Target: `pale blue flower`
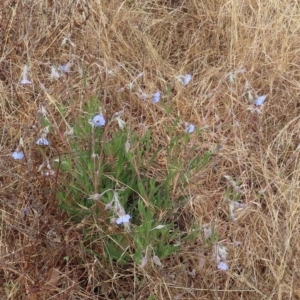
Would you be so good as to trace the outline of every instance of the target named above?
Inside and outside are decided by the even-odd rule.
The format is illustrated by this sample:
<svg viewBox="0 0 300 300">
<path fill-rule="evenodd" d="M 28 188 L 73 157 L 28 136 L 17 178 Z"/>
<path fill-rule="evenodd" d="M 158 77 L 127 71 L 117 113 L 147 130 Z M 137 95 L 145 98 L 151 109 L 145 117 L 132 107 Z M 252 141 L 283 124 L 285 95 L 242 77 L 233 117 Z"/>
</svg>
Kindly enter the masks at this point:
<svg viewBox="0 0 300 300">
<path fill-rule="evenodd" d="M 223 271 L 227 271 L 228 269 L 229 268 L 227 263 L 223 262 L 219 262 L 217 265 L 218 269 Z"/>
<path fill-rule="evenodd" d="M 12 153 L 12 157 L 16 160 L 20 160 L 24 158 L 24 154 L 23 151 L 16 150 Z"/>
<path fill-rule="evenodd" d="M 192 75 L 188 74 L 186 76 L 185 74 L 182 78 L 182 81 L 183 85 L 187 85 L 190 81 L 192 79 Z"/>
<path fill-rule="evenodd" d="M 192 75 L 191 74 L 188 74 L 184 75 L 179 75 L 175 77 L 178 81 L 180 81 L 181 84 L 185 86 L 186 85 L 189 83 L 192 78 Z"/>
<path fill-rule="evenodd" d="M 121 216 L 117 219 L 116 220 L 116 224 L 121 225 L 119 224 L 125 223 L 129 223 L 129 221 L 131 218 L 132 217 L 128 214 Z"/>
<path fill-rule="evenodd" d="M 161 97 L 161 93 L 158 91 L 153 95 L 152 100 L 153 103 L 158 103 L 159 102 Z"/>
<path fill-rule="evenodd" d="M 185 128 L 185 132 L 190 134 L 194 132 L 195 128 L 195 125 L 190 123 L 187 123 Z"/>
<path fill-rule="evenodd" d="M 36 142 L 37 145 L 48 146 L 49 145 L 49 141 L 45 138 L 39 138 Z"/>
<path fill-rule="evenodd" d="M 260 96 L 256 98 L 255 102 L 254 102 L 256 106 L 260 106 L 263 105 L 266 99 L 267 95 L 262 95 L 264 96 Z"/>
<path fill-rule="evenodd" d="M 92 120 L 92 123 L 94 127 L 101 127 L 105 125 L 106 123 L 106 122 L 102 114 L 98 114 L 94 116 Z"/>
<path fill-rule="evenodd" d="M 73 64 L 72 62 L 69 62 L 65 65 L 60 65 L 60 70 L 64 72 L 65 73 L 69 73 L 71 72 L 71 68 Z"/>
<path fill-rule="evenodd" d="M 27 206 L 23 208 L 22 212 L 25 214 L 29 214 L 30 212 L 30 210 Z"/>
</svg>

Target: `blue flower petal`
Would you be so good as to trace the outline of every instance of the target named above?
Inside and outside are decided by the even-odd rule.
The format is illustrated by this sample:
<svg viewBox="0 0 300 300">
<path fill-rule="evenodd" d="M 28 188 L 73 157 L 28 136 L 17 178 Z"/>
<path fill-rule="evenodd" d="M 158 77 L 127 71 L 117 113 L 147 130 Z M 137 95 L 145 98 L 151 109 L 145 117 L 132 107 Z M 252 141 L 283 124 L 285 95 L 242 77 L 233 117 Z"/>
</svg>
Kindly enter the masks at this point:
<svg viewBox="0 0 300 300">
<path fill-rule="evenodd" d="M 106 122 L 102 114 L 98 114 L 94 116 L 92 120 L 93 125 L 96 127 L 101 127 L 105 125 L 106 123 Z"/>
<path fill-rule="evenodd" d="M 190 134 L 194 132 L 195 129 L 195 125 L 193 124 L 187 124 L 185 130 L 185 132 Z"/>
<path fill-rule="evenodd" d="M 217 266 L 219 270 L 226 271 L 227 271 L 229 267 L 228 267 L 227 263 L 223 262 L 219 262 Z"/>
<path fill-rule="evenodd" d="M 49 145 L 49 141 L 47 139 L 43 138 L 39 138 L 36 142 L 37 145 L 48 146 Z"/>
<path fill-rule="evenodd" d="M 260 106 L 264 104 L 265 101 L 267 96 L 265 95 L 257 97 L 256 101 L 255 99 L 255 104 L 256 106 Z"/>
<path fill-rule="evenodd" d="M 158 91 L 153 95 L 152 100 L 153 103 L 158 103 L 159 102 L 161 97 L 161 93 Z"/>
<path fill-rule="evenodd" d="M 118 224 L 119 225 L 123 223 L 128 223 L 131 218 L 132 217 L 128 214 L 125 215 L 120 217 L 116 220 L 117 225 Z"/>
<path fill-rule="evenodd" d="M 20 160 L 24 158 L 24 153 L 21 151 L 15 151 L 12 153 L 12 157 L 16 160 Z"/>
<path fill-rule="evenodd" d="M 182 81 L 183 85 L 187 85 L 190 81 L 192 79 L 192 75 L 189 74 L 185 75 L 182 79 Z"/>
</svg>

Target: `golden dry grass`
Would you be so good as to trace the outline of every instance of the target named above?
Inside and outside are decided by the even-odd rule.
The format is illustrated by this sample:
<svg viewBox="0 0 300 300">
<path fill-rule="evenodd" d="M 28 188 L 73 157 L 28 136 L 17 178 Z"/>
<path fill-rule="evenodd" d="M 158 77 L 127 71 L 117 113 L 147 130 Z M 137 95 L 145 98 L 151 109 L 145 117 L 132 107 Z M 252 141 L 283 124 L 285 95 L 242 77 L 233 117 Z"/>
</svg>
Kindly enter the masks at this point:
<svg viewBox="0 0 300 300">
<path fill-rule="evenodd" d="M 296 1 L 241 1 L 151 0 L 70 1 L 7 0 L 0 4 L 1 67 L 0 88 L 1 105 L 0 208 L 1 216 L 0 239 L 0 299 L 147 299 L 152 293 L 159 299 L 300 299 L 299 210 L 300 206 L 299 163 L 300 124 L 299 119 L 300 7 Z M 152 129 L 154 151 L 168 140 L 163 134 L 165 124 L 172 123 L 178 116 L 204 129 L 199 137 L 191 135 L 189 147 L 195 147 L 200 156 L 204 151 L 215 149 L 211 163 L 205 169 L 189 178 L 189 184 L 184 192 L 190 195 L 180 213 L 180 222 L 189 225 L 188 219 L 195 219 L 200 226 L 209 223 L 213 224 L 222 244 L 227 246 L 229 270 L 224 272 L 218 270 L 212 257 L 213 247 L 205 245 L 203 233 L 199 234 L 197 242 L 184 245 L 184 251 L 164 261 L 162 269 L 149 265 L 143 269 L 134 264 L 125 268 L 96 260 L 93 255 L 85 252 L 82 240 L 82 228 L 93 224 L 71 224 L 66 215 L 58 209 L 55 194 L 49 192 L 57 185 L 68 184 L 57 178 L 44 178 L 37 170 L 44 159 L 33 145 L 40 134 L 37 112 L 42 105 L 47 108 L 51 122 L 57 126 L 56 134 L 50 137 L 54 146 L 62 152 L 70 151 L 63 135 L 65 131 L 83 111 L 83 106 L 95 95 L 99 96 L 107 119 L 125 107 L 126 121 L 134 131 L 142 121 Z M 143 70 L 144 74 L 140 85 L 147 94 L 157 90 L 165 91 L 169 85 L 175 83 L 170 96 L 164 96 L 164 102 L 176 108 L 168 116 L 160 104 L 156 106 L 142 101 L 128 91 L 118 92 Z M 235 221 L 227 221 L 229 208 L 225 192 L 231 187 L 224 174 L 244 184 L 242 200 L 248 207 L 239 212 Z M 261 114 L 250 110 L 254 108 L 245 95 L 245 82 L 249 82 L 258 95 L 268 94 Z M 50 82 L 50 65 L 67 63 L 71 59 L 74 63 L 72 75 L 54 82 Z M 25 162 L 12 161 L 11 151 L 15 149 L 21 136 L 24 140 Z M 24 63 L 30 65 L 33 84 L 24 86 L 18 84 Z M 174 81 L 175 76 L 188 73 L 193 74 L 192 82 L 184 88 Z M 163 180 L 166 157 L 161 152 L 154 171 Z M 237 74 L 235 82 L 230 83 L 228 73 L 246 68 L 246 73 Z M 62 40 L 68 34 L 75 46 L 60 47 Z M 65 105 L 67 118 L 61 118 L 57 105 Z M 182 193 L 174 180 L 173 195 Z M 85 83 L 78 71 L 79 66 L 86 72 Z M 56 150 L 52 147 L 47 155 L 55 155 Z M 47 96 L 40 83 L 46 87 L 51 98 Z M 181 154 L 188 161 L 189 151 Z M 28 206 L 30 214 L 21 213 Z M 102 253 L 96 244 L 93 251 Z M 114 71 L 110 75 L 105 69 Z"/>
</svg>

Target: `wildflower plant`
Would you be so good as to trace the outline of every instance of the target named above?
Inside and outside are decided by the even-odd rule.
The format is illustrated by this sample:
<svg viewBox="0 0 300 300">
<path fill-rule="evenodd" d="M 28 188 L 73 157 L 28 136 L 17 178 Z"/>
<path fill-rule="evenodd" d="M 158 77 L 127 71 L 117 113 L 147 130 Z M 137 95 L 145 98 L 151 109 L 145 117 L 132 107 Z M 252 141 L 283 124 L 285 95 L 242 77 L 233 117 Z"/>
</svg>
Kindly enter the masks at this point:
<svg viewBox="0 0 300 300">
<path fill-rule="evenodd" d="M 173 136 L 169 145 L 170 159 L 169 169 L 164 180 L 159 181 L 154 177 L 147 175 L 148 169 L 154 166 L 158 151 L 151 154 L 151 131 L 147 131 L 141 136 L 131 130 L 122 118 L 124 111 L 115 113 L 111 118 L 104 118 L 104 110 L 97 108 L 97 98 L 90 101 L 86 108 L 90 119 L 83 116 L 78 118 L 74 124 L 74 137 L 67 137 L 74 154 L 63 156 L 61 162 L 61 176 L 67 177 L 69 183 L 67 188 L 63 188 L 59 191 L 60 207 L 68 213 L 73 221 L 80 222 L 85 218 L 94 219 L 99 229 L 96 236 L 104 243 L 104 257 L 122 264 L 126 263 L 132 260 L 137 263 L 146 262 L 145 255 L 149 256 L 147 261 L 152 261 L 155 266 L 159 267 L 161 260 L 167 257 L 176 251 L 180 250 L 180 243 L 183 233 L 174 225 L 172 216 L 175 204 L 171 199 L 171 189 L 174 183 L 174 178 L 178 175 L 180 184 L 186 184 L 186 174 L 192 174 L 192 170 L 203 167 L 203 161 L 197 159 L 185 169 L 183 161 L 178 161 L 178 155 L 171 155 L 175 149 L 182 150 L 186 145 L 188 138 L 183 134 L 180 138 L 173 129 L 168 129 Z M 91 239 L 93 235 L 87 231 L 86 238 Z M 84 147 L 78 141 L 83 141 Z M 173 167 L 176 161 L 177 166 Z M 101 112 L 95 114 L 97 110 Z"/>
</svg>

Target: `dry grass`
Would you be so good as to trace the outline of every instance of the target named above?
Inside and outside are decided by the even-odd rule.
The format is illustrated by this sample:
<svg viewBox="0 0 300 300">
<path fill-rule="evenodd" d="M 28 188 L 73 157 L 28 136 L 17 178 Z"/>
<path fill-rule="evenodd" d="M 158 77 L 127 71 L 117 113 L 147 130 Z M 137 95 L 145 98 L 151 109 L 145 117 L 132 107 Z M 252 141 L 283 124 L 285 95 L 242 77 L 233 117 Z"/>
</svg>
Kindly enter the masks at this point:
<svg viewBox="0 0 300 300">
<path fill-rule="evenodd" d="M 300 205 L 299 136 L 299 69 L 300 59 L 299 40 L 300 26 L 299 21 L 300 7 L 296 1 L 210 1 L 158 0 L 62 1 L 8 0 L 0 4 L 1 67 L 0 74 L 1 117 L 0 198 L 1 217 L 0 240 L 0 299 L 300 299 L 299 211 Z M 123 267 L 95 259 L 91 253 L 87 253 L 82 239 L 84 226 L 94 230 L 92 222 L 72 224 L 58 208 L 55 195 L 56 187 L 69 184 L 62 178 L 46 178 L 36 171 L 44 158 L 34 145 L 41 132 L 37 111 L 42 105 L 47 108 L 51 122 L 56 125 L 56 133 L 51 136 L 52 146 L 45 155 L 52 157 L 56 155 L 56 149 L 65 154 L 71 151 L 63 133 L 83 111 L 85 105 L 95 94 L 99 97 L 106 119 L 125 107 L 125 118 L 132 130 L 138 130 L 140 122 L 144 122 L 153 132 L 153 152 L 167 141 L 163 128 L 179 117 L 204 129 L 200 136 L 192 135 L 188 145 L 201 155 L 205 150 L 217 149 L 209 166 L 189 178 L 189 183 L 184 192 L 189 194 L 189 198 L 181 209 L 180 220 L 184 223 L 193 218 L 201 226 L 207 223 L 213 224 L 221 244 L 227 246 L 229 270 L 225 272 L 218 270 L 212 257 L 213 245 L 205 244 L 202 231 L 196 242 L 185 244 L 183 253 L 174 255 L 164 261 L 162 269 L 149 265 L 143 269 L 134 264 Z M 144 75 L 139 84 L 146 93 L 152 93 L 158 89 L 164 91 L 174 83 L 170 96 L 164 96 L 164 104 L 174 107 L 171 115 L 166 114 L 160 103 L 156 106 L 142 101 L 128 90 L 118 91 L 143 70 Z M 242 200 L 248 207 L 238 213 L 235 221 L 227 221 L 229 209 L 225 194 L 231 187 L 224 174 L 243 184 Z M 268 94 L 261 115 L 248 109 L 254 107 L 244 94 L 247 80 L 258 95 Z M 73 73 L 57 81 L 50 82 L 50 65 L 65 63 L 74 60 Z M 25 161 L 17 162 L 10 157 L 21 136 L 24 140 Z M 18 84 L 24 63 L 30 65 L 33 84 L 24 86 Z M 184 88 L 173 81 L 176 75 L 193 73 L 192 82 Z M 161 152 L 154 172 L 163 178 L 166 158 Z M 246 73 L 237 74 L 235 82 L 230 83 L 228 73 L 244 68 Z M 74 46 L 61 47 L 62 39 L 69 34 Z M 182 193 L 175 181 L 172 189 L 175 197 Z M 66 107 L 66 117 L 62 118 L 58 109 L 59 105 Z M 94 243 L 93 250 L 101 254 L 101 244 Z M 86 75 L 84 80 L 80 75 L 77 67 L 82 67 Z M 47 97 L 40 83 L 46 87 L 51 98 Z M 24 215 L 25 206 L 31 211 Z M 112 75 L 106 72 L 106 68 L 113 71 Z M 188 160 L 188 151 L 182 154 Z"/>
</svg>

